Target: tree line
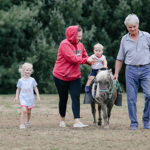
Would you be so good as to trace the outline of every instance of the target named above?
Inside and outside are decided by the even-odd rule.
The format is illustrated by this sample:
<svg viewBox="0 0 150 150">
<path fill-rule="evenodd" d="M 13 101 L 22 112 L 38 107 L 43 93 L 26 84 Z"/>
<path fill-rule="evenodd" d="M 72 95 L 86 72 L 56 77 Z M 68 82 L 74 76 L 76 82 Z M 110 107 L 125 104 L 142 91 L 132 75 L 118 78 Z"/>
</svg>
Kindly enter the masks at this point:
<svg viewBox="0 0 150 150">
<path fill-rule="evenodd" d="M 127 15 L 131 13 L 136 13 L 140 20 L 140 29 L 145 31 L 150 32 L 149 23 L 150 25 L 150 0 L 80 0 L 0 0 L 0 93 L 2 94 L 15 93 L 16 84 L 21 75 L 18 72 L 19 65 L 23 64 L 25 62 L 33 63 L 34 69 L 33 77 L 37 80 L 40 93 L 56 93 L 56 89 L 53 81 L 52 72 L 57 56 L 58 48 L 60 43 L 65 37 L 65 30 L 68 26 L 80 24 L 83 29 L 83 37 L 82 42 L 90 56 L 93 52 L 93 45 L 99 42 L 104 46 L 104 55 L 106 56 L 108 63 L 108 67 L 111 68 L 114 74 L 115 61 L 119 48 L 121 37 L 127 32 L 124 24 L 124 20 Z M 81 65 L 82 75 L 82 93 L 91 68 L 87 65 Z M 120 83 L 124 86 L 124 65 L 119 78 Z"/>
</svg>

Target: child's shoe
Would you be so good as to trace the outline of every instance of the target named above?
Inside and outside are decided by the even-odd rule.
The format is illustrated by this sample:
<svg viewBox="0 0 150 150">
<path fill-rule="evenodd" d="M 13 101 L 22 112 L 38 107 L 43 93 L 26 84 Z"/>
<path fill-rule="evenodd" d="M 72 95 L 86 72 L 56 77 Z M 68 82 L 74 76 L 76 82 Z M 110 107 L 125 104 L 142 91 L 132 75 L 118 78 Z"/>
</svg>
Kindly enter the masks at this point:
<svg viewBox="0 0 150 150">
<path fill-rule="evenodd" d="M 89 93 L 89 91 L 90 87 L 89 86 L 85 86 L 85 93 Z"/>
<path fill-rule="evenodd" d="M 31 127 L 31 126 L 30 122 L 26 122 L 26 127 L 29 127 L 27 128 Z"/>
<path fill-rule="evenodd" d="M 24 124 L 20 124 L 19 128 L 21 129 L 25 129 L 26 128 Z"/>
</svg>

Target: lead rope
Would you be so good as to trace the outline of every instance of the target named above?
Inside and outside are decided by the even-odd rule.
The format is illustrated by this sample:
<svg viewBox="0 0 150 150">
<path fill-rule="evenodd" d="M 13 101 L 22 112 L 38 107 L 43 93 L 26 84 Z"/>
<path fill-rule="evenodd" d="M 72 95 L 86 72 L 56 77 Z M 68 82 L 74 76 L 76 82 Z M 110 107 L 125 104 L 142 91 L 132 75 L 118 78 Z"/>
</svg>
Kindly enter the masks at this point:
<svg viewBox="0 0 150 150">
<path fill-rule="evenodd" d="M 116 90 L 120 92 L 121 94 L 122 92 L 122 91 L 119 81 L 115 80 L 114 79 L 114 84 L 116 88 Z"/>
</svg>

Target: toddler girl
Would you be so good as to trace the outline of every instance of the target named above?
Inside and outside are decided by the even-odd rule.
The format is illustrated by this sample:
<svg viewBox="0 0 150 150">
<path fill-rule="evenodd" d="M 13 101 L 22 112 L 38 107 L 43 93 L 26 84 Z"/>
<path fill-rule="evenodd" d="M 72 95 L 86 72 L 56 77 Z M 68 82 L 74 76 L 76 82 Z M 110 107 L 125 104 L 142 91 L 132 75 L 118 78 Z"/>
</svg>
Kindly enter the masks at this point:
<svg viewBox="0 0 150 150">
<path fill-rule="evenodd" d="M 40 99 L 39 92 L 37 87 L 37 83 L 33 77 L 31 77 L 31 75 L 33 71 L 33 65 L 29 63 L 24 63 L 19 69 L 20 75 L 21 73 L 21 77 L 18 81 L 17 85 L 16 96 L 14 100 L 15 104 L 18 99 L 18 97 L 19 97 L 21 108 L 22 112 L 21 110 L 20 125 L 20 129 L 23 129 L 30 126 L 30 121 L 29 123 L 31 116 L 31 110 L 34 106 L 34 90 L 37 96 L 38 101 L 40 101 Z M 25 117 L 27 114 L 27 119 L 25 124 Z"/>
</svg>

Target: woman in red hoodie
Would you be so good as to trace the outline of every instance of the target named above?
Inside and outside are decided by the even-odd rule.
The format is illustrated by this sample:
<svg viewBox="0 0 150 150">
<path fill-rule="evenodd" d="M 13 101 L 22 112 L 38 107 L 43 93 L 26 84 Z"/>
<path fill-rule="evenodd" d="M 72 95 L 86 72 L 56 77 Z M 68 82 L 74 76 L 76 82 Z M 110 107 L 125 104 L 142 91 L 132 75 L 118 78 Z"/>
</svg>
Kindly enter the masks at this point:
<svg viewBox="0 0 150 150">
<path fill-rule="evenodd" d="M 84 124 L 80 122 L 80 97 L 81 81 L 81 77 L 80 64 L 90 63 L 91 59 L 88 59 L 88 55 L 83 45 L 80 41 L 82 38 L 82 30 L 80 26 L 78 25 L 74 25 L 76 26 L 69 26 L 66 30 L 65 35 L 66 33 L 66 39 L 63 40 L 60 44 L 57 57 L 56 63 L 53 70 L 53 75 L 55 84 L 58 91 L 59 97 L 59 112 L 61 119 L 59 126 L 62 127 L 66 127 L 65 120 L 66 111 L 68 98 L 68 92 L 69 90 L 71 96 L 72 102 L 72 109 L 74 117 L 74 122 L 73 127 L 85 127 L 89 126 Z"/>
</svg>

